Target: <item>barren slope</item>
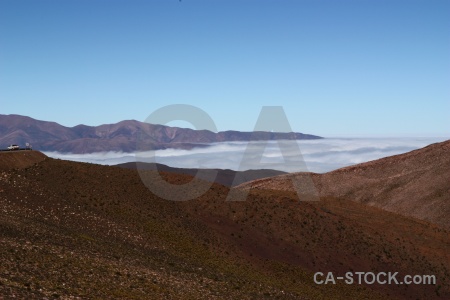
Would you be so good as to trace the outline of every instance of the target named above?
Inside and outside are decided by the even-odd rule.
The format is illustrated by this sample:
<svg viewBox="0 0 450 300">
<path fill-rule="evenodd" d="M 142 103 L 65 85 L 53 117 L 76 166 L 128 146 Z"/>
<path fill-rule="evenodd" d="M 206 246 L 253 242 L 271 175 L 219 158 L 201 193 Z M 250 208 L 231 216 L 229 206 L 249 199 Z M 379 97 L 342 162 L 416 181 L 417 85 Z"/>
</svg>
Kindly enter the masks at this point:
<svg viewBox="0 0 450 300">
<path fill-rule="evenodd" d="M 42 153 L 38 151 L 6 151 L 4 152 L 0 152 L 0 171 L 5 170 L 25 168 L 33 165 L 42 161 L 48 157 Z"/>
<path fill-rule="evenodd" d="M 14 296 L 20 299 L 64 298 L 101 299 L 412 299 L 420 298 L 443 299 L 450 297 L 449 274 L 450 247 L 449 232 L 429 224 L 342 199 L 325 198 L 315 203 L 299 203 L 293 193 L 278 191 L 253 191 L 244 202 L 225 201 L 229 189 L 216 184 L 204 195 L 195 200 L 184 202 L 167 201 L 154 196 L 142 183 L 136 171 L 118 168 L 50 159 L 26 168 L 0 172 L 0 203 L 2 210 L 0 217 L 0 294 L 8 299 Z M 435 274 L 438 280 L 438 286 L 412 285 L 378 285 L 366 286 L 338 284 L 325 286 L 313 284 L 313 274 L 317 271 L 325 272 L 332 271 L 339 275 L 347 271 L 397 271 L 401 274 Z M 192 180 L 190 176 L 165 173 L 166 179 L 179 184 Z"/>
<path fill-rule="evenodd" d="M 321 196 L 330 196 L 343 198 L 378 207 L 393 212 L 425 220 L 442 226 L 448 229 L 450 228 L 450 141 L 434 144 L 424 148 L 406 153 L 344 168 L 324 174 L 291 174 L 245 183 L 237 188 L 248 189 L 252 188 L 278 190 L 292 190 L 291 176 L 301 178 L 305 176 L 311 176 Z"/>
</svg>

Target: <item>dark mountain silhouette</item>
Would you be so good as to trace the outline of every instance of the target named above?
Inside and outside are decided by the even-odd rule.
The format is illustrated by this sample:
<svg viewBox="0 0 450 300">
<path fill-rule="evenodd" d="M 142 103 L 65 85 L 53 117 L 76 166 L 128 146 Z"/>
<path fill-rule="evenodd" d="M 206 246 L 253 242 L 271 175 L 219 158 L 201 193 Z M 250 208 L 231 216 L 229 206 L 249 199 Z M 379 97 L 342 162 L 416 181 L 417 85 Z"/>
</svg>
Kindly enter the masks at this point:
<svg viewBox="0 0 450 300">
<path fill-rule="evenodd" d="M 445 141 L 403 154 L 392 156 L 336 170 L 325 174 L 301 173 L 282 175 L 274 178 L 262 179 L 244 184 L 236 188 L 243 189 L 249 189 L 253 188 L 288 191 L 293 190 L 291 178 L 295 177 L 300 179 L 306 176 L 311 176 L 321 196 L 330 196 L 348 199 L 404 215 L 428 221 L 450 229 L 450 141 Z"/>
<path fill-rule="evenodd" d="M 203 169 L 203 172 L 208 172 L 205 174 L 210 174 L 209 178 L 215 182 L 223 185 L 229 187 L 237 185 L 257 179 L 266 178 L 286 174 L 286 172 L 275 170 L 265 169 L 257 170 L 237 171 L 226 169 Z M 131 162 L 115 165 L 118 167 L 130 169 L 153 170 L 157 170 L 161 172 L 165 172 L 179 174 L 185 174 L 193 176 L 197 175 L 198 169 L 180 168 L 171 167 L 163 164 L 155 164 L 139 162 Z M 213 176 L 217 171 L 217 176 Z M 238 177 L 235 176 L 239 173 Z M 237 179 L 235 183 L 235 178 Z"/>
<path fill-rule="evenodd" d="M 66 127 L 56 123 L 36 120 L 29 117 L 17 115 L 0 115 L 0 147 L 4 148 L 10 144 L 20 144 L 31 143 L 34 148 L 43 151 L 55 151 L 63 153 L 87 153 L 111 151 L 133 152 L 137 150 L 151 150 L 173 148 L 191 149 L 208 143 L 232 141 L 280 140 L 318 139 L 322 137 L 299 133 L 248 132 L 228 131 L 215 133 L 207 130 L 196 130 L 150 124 L 132 120 L 124 121 L 114 124 L 95 126 L 80 125 L 73 127 Z"/>
</svg>

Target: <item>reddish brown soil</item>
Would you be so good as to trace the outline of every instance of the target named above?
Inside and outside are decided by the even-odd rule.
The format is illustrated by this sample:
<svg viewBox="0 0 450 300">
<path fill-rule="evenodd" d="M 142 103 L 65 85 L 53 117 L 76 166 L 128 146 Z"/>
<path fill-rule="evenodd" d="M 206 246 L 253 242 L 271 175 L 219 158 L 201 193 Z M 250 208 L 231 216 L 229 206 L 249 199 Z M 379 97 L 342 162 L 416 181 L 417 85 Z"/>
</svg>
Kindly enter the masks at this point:
<svg viewBox="0 0 450 300">
<path fill-rule="evenodd" d="M 418 299 L 448 299 L 450 295 L 450 247 L 449 232 L 435 225 L 343 199 L 324 197 L 317 203 L 298 202 L 296 194 L 288 191 L 254 190 L 244 202 L 226 201 L 229 188 L 214 184 L 206 194 L 194 200 L 183 202 L 169 201 L 156 197 L 142 183 L 136 171 L 104 166 L 47 159 L 28 167 L 0 172 L 0 243 L 0 293 L 6 300 L 15 296 L 20 299 L 64 298 L 101 299 Z M 312 277 L 315 271 L 341 273 L 348 271 L 397 271 L 403 274 L 435 274 L 439 283 L 435 286 L 415 285 L 358 286 L 339 283 L 335 285 L 315 285 Z M 164 173 L 169 182 L 180 184 L 191 181 L 190 176 Z M 149 172 L 149 177 L 159 175 Z"/>
<path fill-rule="evenodd" d="M 24 168 L 29 167 L 42 161 L 48 157 L 42 153 L 38 151 L 5 151 L 0 153 L 0 171 L 13 169 L 16 168 Z"/>
<path fill-rule="evenodd" d="M 296 176 L 301 182 L 305 178 L 312 179 L 321 196 L 328 196 L 347 199 L 373 206 L 404 215 L 410 216 L 437 224 L 450 230 L 450 140 L 404 154 L 385 158 L 341 169 L 324 174 L 301 173 L 284 175 L 267 179 L 263 179 L 243 184 L 237 188 L 244 189 L 261 189 L 293 191 L 291 178 Z"/>
</svg>

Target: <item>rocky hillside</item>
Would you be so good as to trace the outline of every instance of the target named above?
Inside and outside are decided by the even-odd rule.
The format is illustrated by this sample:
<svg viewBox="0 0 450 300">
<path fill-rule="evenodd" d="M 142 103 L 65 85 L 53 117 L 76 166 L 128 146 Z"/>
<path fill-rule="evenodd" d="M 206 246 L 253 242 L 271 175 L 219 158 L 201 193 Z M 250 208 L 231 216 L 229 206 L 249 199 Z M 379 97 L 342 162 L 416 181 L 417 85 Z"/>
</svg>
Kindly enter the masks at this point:
<svg viewBox="0 0 450 300">
<path fill-rule="evenodd" d="M 313 180 L 321 196 L 329 196 L 347 199 L 373 206 L 404 215 L 428 221 L 450 229 L 450 140 L 404 154 L 389 157 L 337 170 L 324 174 L 305 174 L 299 173 L 279 176 L 267 179 L 263 179 L 241 185 L 239 189 L 250 189 L 254 188 L 285 191 L 292 190 L 292 177 L 301 178 L 309 175 Z"/>
<path fill-rule="evenodd" d="M 12 167 L 0 172 L 0 294 L 5 299 L 243 299 L 446 299 L 450 296 L 450 249 L 449 232 L 431 224 L 344 199 L 324 197 L 318 203 L 299 202 L 293 192 L 253 190 L 243 202 L 225 200 L 230 189 L 217 184 L 199 198 L 189 201 L 169 201 L 155 196 L 146 188 L 135 170 L 64 161 L 48 158 L 24 168 Z M 339 282 L 335 285 L 318 285 L 313 282 L 313 273 L 333 271 L 338 277 L 347 272 L 392 271 L 401 274 L 435 274 L 438 285 L 349 285 Z M 192 180 L 192 176 L 163 173 L 166 180 L 174 184 L 183 184 Z M 148 170 L 149 178 L 160 175 Z"/>
<path fill-rule="evenodd" d="M 4 152 L 0 152 L 0 171 L 13 169 L 18 168 L 16 169 L 21 169 L 29 167 L 42 161 L 48 157 L 42 153 L 38 151 L 6 151 Z"/>
</svg>

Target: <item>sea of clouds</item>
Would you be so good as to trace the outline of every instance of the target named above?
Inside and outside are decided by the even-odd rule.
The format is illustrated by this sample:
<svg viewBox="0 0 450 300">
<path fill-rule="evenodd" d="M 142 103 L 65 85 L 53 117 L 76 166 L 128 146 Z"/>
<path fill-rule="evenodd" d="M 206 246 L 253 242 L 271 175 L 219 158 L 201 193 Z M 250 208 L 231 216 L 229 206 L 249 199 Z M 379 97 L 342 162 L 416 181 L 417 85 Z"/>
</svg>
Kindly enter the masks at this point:
<svg viewBox="0 0 450 300">
<path fill-rule="evenodd" d="M 190 150 L 170 149 L 147 152 L 128 153 L 116 152 L 108 152 L 84 154 L 72 154 L 52 152 L 45 152 L 48 156 L 61 159 L 107 165 L 114 165 L 122 163 L 139 161 L 156 162 L 174 167 L 185 168 L 213 168 L 239 170 L 250 169 L 274 169 L 288 172 L 307 171 L 323 173 L 347 166 L 407 152 L 424 147 L 430 144 L 443 141 L 449 138 L 328 138 L 316 140 L 284 141 L 282 143 L 284 158 L 276 141 L 268 142 L 228 142 L 211 144 L 206 147 L 195 148 Z M 300 155 L 306 164 L 290 163 L 285 163 L 285 157 L 288 162 L 293 158 L 298 160 Z M 257 154 L 263 152 L 262 160 Z M 246 159 L 243 163 L 244 152 Z M 299 156 L 298 148 L 302 152 Z"/>
</svg>

